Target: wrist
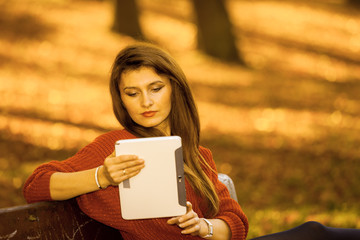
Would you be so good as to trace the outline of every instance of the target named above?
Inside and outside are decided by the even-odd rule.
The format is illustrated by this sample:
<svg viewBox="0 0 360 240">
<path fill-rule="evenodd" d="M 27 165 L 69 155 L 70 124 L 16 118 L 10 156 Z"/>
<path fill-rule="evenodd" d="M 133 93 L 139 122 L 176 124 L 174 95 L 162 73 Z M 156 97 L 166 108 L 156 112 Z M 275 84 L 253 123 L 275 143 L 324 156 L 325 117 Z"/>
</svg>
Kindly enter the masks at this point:
<svg viewBox="0 0 360 240">
<path fill-rule="evenodd" d="M 201 218 L 202 222 L 201 220 L 201 229 L 199 233 L 200 237 L 208 239 L 212 237 L 213 235 L 213 227 L 212 223 L 208 220 L 204 218 Z"/>
<path fill-rule="evenodd" d="M 102 164 L 99 168 L 98 175 L 98 181 L 101 187 L 101 189 L 106 189 L 110 184 L 110 183 L 106 177 L 104 171 L 104 167 Z"/>
</svg>

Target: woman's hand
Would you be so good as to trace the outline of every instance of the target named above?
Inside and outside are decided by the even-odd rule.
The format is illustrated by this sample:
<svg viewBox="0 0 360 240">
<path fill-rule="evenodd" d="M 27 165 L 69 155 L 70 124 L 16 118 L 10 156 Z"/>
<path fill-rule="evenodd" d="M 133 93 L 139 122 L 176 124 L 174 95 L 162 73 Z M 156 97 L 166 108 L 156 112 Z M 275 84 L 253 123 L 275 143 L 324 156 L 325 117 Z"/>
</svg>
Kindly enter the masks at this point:
<svg viewBox="0 0 360 240">
<path fill-rule="evenodd" d="M 139 158 L 134 155 L 125 155 L 115 156 L 115 151 L 109 156 L 104 160 L 103 168 L 102 166 L 99 170 L 99 181 L 101 188 L 105 188 L 110 185 L 116 186 L 123 181 L 132 177 L 138 174 L 141 170 L 141 169 L 145 167 L 144 160 Z"/>
<path fill-rule="evenodd" d="M 177 217 L 172 218 L 167 221 L 168 224 L 172 225 L 173 224 L 177 224 L 180 228 L 184 229 L 180 232 L 183 234 L 190 234 L 193 236 L 206 236 L 208 231 L 208 229 L 207 225 L 203 220 L 198 217 L 197 213 L 193 211 L 192 206 L 193 205 L 189 202 L 186 203 L 187 207 L 187 211 L 185 215 Z"/>
</svg>

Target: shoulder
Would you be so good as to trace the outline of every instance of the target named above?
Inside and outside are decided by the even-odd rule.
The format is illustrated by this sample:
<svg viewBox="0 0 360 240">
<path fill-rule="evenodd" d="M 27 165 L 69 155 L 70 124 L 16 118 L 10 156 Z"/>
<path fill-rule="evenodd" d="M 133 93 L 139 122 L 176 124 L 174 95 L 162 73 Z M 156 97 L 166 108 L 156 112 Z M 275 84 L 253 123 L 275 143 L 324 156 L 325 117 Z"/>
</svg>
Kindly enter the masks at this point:
<svg viewBox="0 0 360 240">
<path fill-rule="evenodd" d="M 202 146 L 199 146 L 199 151 L 202 156 L 207 160 L 208 159 L 212 159 L 212 154 L 211 150 Z"/>
<path fill-rule="evenodd" d="M 95 142 L 104 143 L 108 143 L 113 144 L 118 140 L 125 139 L 129 139 L 136 138 L 136 136 L 135 136 L 124 129 L 120 130 L 114 130 L 103 134 L 97 137 L 94 141 Z"/>
<path fill-rule="evenodd" d="M 114 130 L 100 135 L 94 139 L 94 141 L 89 144 L 78 152 L 78 154 L 91 153 L 97 152 L 100 156 L 107 156 L 111 154 L 114 150 L 114 148 L 116 141 L 123 139 L 127 139 L 136 138 L 136 137 L 127 131 L 123 129 L 124 130 Z"/>
<path fill-rule="evenodd" d="M 204 159 L 206 162 L 212 169 L 213 170 L 217 171 L 215 162 L 214 161 L 213 156 L 211 150 L 202 146 L 199 146 L 199 151 L 201 155 Z"/>
</svg>

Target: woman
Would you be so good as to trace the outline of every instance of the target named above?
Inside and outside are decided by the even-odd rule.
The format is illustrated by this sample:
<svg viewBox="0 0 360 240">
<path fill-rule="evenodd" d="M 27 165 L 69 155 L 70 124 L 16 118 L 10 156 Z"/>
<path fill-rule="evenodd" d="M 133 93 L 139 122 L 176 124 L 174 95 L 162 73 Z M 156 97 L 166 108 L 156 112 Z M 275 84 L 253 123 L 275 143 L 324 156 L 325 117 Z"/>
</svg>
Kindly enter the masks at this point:
<svg viewBox="0 0 360 240">
<path fill-rule="evenodd" d="M 89 216 L 120 231 L 124 239 L 196 239 L 200 238 L 217 239 L 245 239 L 248 231 L 248 222 L 246 217 L 238 203 L 230 198 L 229 193 L 224 185 L 219 182 L 215 165 L 211 153 L 208 149 L 199 146 L 199 134 L 200 130 L 198 113 L 184 73 L 171 56 L 159 48 L 153 45 L 141 43 L 127 47 L 118 54 L 113 65 L 110 83 L 110 89 L 115 116 L 124 129 L 109 132 L 100 136 L 87 146 L 80 150 L 77 154 L 62 162 L 54 161 L 39 166 L 29 178 L 24 187 L 24 196 L 28 202 L 32 202 L 48 200 L 63 200 L 75 197 L 81 209 Z M 164 218 L 129 221 L 122 219 L 117 185 L 123 181 L 139 174 L 146 164 L 143 160 L 131 155 L 114 156 L 114 145 L 117 140 L 141 137 L 164 136 L 177 135 L 182 138 L 187 199 L 187 211 L 185 215 L 171 218 Z"/>
</svg>

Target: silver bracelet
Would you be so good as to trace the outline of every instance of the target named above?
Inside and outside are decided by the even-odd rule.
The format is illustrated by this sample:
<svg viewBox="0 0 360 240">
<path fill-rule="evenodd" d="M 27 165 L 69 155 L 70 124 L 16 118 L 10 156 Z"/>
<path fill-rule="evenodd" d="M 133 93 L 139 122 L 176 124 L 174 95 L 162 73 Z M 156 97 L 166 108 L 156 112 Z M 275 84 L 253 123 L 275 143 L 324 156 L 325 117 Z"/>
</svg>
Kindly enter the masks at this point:
<svg viewBox="0 0 360 240">
<path fill-rule="evenodd" d="M 99 168 L 102 166 L 100 166 L 96 168 L 95 175 L 95 180 L 97 185 L 99 189 L 102 189 L 101 185 L 99 183 L 98 178 L 98 174 Z"/>
<path fill-rule="evenodd" d="M 207 235 L 202 238 L 209 238 L 213 236 L 213 224 L 209 221 L 207 219 L 203 218 L 203 219 L 207 225 L 208 227 L 208 231 Z"/>
</svg>

